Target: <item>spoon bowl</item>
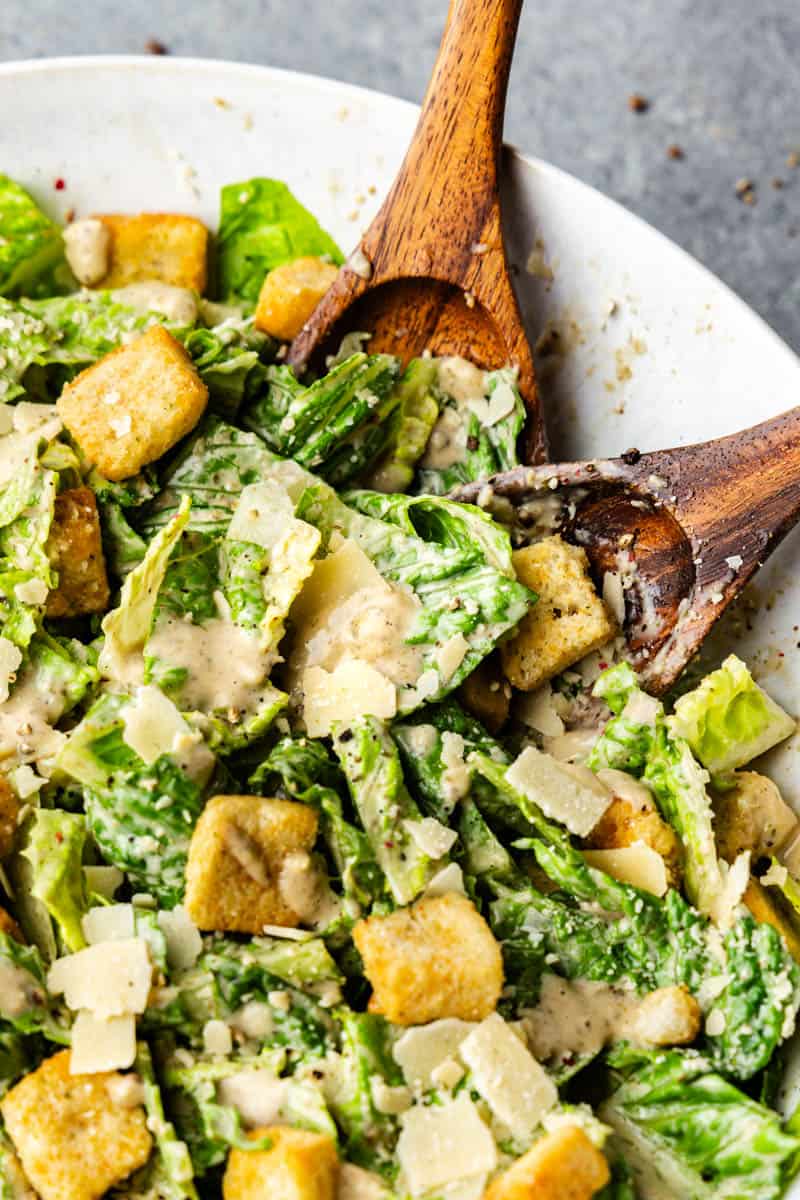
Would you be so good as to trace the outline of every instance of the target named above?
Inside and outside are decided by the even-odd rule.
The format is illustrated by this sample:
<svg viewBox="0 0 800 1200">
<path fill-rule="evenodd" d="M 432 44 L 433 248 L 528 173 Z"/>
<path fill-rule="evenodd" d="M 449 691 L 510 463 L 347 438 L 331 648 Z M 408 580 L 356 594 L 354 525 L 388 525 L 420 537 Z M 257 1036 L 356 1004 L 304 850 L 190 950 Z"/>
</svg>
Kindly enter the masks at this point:
<svg viewBox="0 0 800 1200">
<path fill-rule="evenodd" d="M 596 579 L 620 614 L 631 660 L 649 690 L 658 693 L 670 688 L 716 622 L 800 517 L 800 411 L 800 407 L 742 432 L 708 442 L 643 454 L 633 450 L 616 459 L 516 468 L 482 483 L 465 485 L 452 494 L 455 499 L 496 508 L 499 516 L 508 517 L 511 504 L 515 539 L 523 543 L 536 529 L 545 506 L 552 529 L 586 550 Z"/>
<path fill-rule="evenodd" d="M 463 356 L 485 370 L 514 365 L 528 416 L 523 452 L 526 462 L 540 462 L 546 457 L 546 440 L 532 357 L 513 287 L 502 235 L 499 175 L 506 90 L 522 0 L 452 0 L 443 38 L 412 141 L 386 200 L 332 285 L 290 347 L 288 360 L 299 372 L 310 366 L 319 370 L 347 332 L 369 332 L 370 350 L 396 353 L 404 363 L 423 353 Z"/>
</svg>

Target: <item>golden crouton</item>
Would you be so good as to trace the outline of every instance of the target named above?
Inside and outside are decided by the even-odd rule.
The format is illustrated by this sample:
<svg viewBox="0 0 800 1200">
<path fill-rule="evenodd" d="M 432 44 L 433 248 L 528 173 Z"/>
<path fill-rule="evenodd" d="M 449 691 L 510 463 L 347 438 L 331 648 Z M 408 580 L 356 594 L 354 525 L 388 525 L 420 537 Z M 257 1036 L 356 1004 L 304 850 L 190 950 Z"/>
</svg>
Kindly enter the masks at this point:
<svg viewBox="0 0 800 1200">
<path fill-rule="evenodd" d="M 109 270 L 96 286 L 104 288 L 118 288 L 134 283 L 154 280 L 203 293 L 207 280 L 208 231 L 201 221 L 194 217 L 177 214 L 145 213 L 140 215 L 98 214 L 98 218 L 111 234 Z"/>
<path fill-rule="evenodd" d="M 742 851 L 750 850 L 754 861 L 759 858 L 773 855 L 798 823 L 796 814 L 783 799 L 777 786 L 772 780 L 756 772 L 744 771 L 735 773 L 736 786 L 731 790 L 719 793 L 714 800 L 715 818 L 715 833 L 719 854 L 731 864 Z"/>
<path fill-rule="evenodd" d="M 679 886 L 681 873 L 681 846 L 675 832 L 658 813 L 652 800 L 647 796 L 646 789 L 642 788 L 636 799 L 630 791 L 625 798 L 616 796 L 586 840 L 586 848 L 601 850 L 619 849 L 643 842 L 662 857 L 665 863 L 670 886 Z M 603 773 L 603 782 L 607 782 Z"/>
<path fill-rule="evenodd" d="M 478 666 L 464 681 L 458 690 L 458 697 L 463 706 L 484 725 L 489 732 L 494 734 L 498 733 L 508 718 L 510 705 L 510 688 L 502 673 L 497 654 L 492 654 L 481 662 Z"/>
<path fill-rule="evenodd" d="M 152 1139 L 146 1127 L 144 1108 L 140 1106 L 126 1107 L 114 1103 L 113 1088 L 121 1077 L 116 1071 L 85 1075 L 70 1075 L 70 1050 L 64 1050 L 45 1061 L 10 1090 L 0 1103 L 2 1116 L 28 1179 L 43 1200 L 97 1200 L 136 1170 L 143 1166 L 151 1155 Z"/>
<path fill-rule="evenodd" d="M 50 618 L 71 617 L 106 611 L 110 593 L 102 545 L 99 517 L 94 491 L 87 487 L 64 490 L 56 497 L 53 521 L 47 546 L 48 558 L 58 577 L 58 586 L 48 595 L 45 612 Z"/>
<path fill-rule="evenodd" d="M 772 926 L 782 935 L 789 953 L 800 964 L 800 937 L 793 912 L 783 901 L 779 892 L 775 889 L 767 889 L 757 880 L 751 877 L 742 899 L 752 915 L 758 921 Z"/>
<path fill-rule="evenodd" d="M 6 776 L 0 774 L 0 859 L 6 859 L 13 850 L 16 836 L 21 805 Z"/>
<path fill-rule="evenodd" d="M 682 984 L 660 988 L 648 994 L 637 1006 L 631 1021 L 630 1034 L 633 1041 L 655 1046 L 690 1045 L 700 1032 L 702 1014 L 699 1004 Z"/>
<path fill-rule="evenodd" d="M 281 871 L 289 855 L 312 849 L 317 833 L 317 815 L 310 806 L 298 802 L 244 795 L 220 795 L 212 798 L 201 815 L 191 840 L 186 875 L 186 908 L 193 921 L 200 929 L 261 933 L 265 925 L 297 926 L 300 922 L 299 914 L 287 904 L 281 886 Z"/>
<path fill-rule="evenodd" d="M 25 941 L 22 931 L 17 923 L 11 915 L 7 912 L 5 908 L 0 907 L 0 933 L 6 934 L 13 938 L 20 943 Z"/>
<path fill-rule="evenodd" d="M 285 1126 L 254 1129 L 249 1136 L 254 1139 L 271 1138 L 271 1150 L 247 1151 L 235 1148 L 231 1150 L 223 1180 L 222 1192 L 224 1200 L 334 1200 L 337 1191 L 338 1157 L 334 1140 L 326 1135 Z"/>
<path fill-rule="evenodd" d="M 503 985 L 503 969 L 500 948 L 489 927 L 470 900 L 455 892 L 424 899 L 386 916 L 373 916 L 358 922 L 352 933 L 373 992 L 369 1007 L 397 1025 L 416 1025 L 447 1017 L 479 1022 L 494 1011 Z"/>
<path fill-rule="evenodd" d="M 589 575 L 587 557 L 583 549 L 569 544 L 556 535 L 513 553 L 513 563 L 518 579 L 536 593 L 539 599 L 522 620 L 515 635 L 501 645 L 503 668 L 507 677 L 514 686 L 524 691 L 532 691 L 591 652 L 597 650 L 615 635 L 616 627 L 599 596 Z"/>
<path fill-rule="evenodd" d="M 485 1192 L 482 1200 L 588 1200 L 609 1182 L 610 1174 L 606 1158 L 580 1127 L 570 1125 L 553 1131 L 543 1137 L 505 1172 L 493 1180 Z"/>
<path fill-rule="evenodd" d="M 59 414 L 86 457 L 108 479 L 118 481 L 134 475 L 145 465 L 158 459 L 193 428 L 205 410 L 209 393 L 184 349 L 161 325 L 154 325 L 132 342 L 111 352 L 81 373 L 65 387 L 57 403 Z"/>
<path fill-rule="evenodd" d="M 261 288 L 254 316 L 255 327 L 282 341 L 290 341 L 298 334 L 336 277 L 338 269 L 335 265 L 316 257 L 302 257 L 278 266 L 268 273 Z"/>
</svg>

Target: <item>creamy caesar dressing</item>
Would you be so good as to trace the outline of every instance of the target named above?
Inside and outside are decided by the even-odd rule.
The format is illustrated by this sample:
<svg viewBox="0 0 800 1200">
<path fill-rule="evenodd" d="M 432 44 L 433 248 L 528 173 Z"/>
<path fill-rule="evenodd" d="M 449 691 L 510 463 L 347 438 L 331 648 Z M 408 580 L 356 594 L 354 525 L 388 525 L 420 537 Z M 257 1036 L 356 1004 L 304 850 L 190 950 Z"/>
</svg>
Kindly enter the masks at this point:
<svg viewBox="0 0 800 1200">
<path fill-rule="evenodd" d="M 252 880 L 260 886 L 265 888 L 269 887 L 271 882 L 268 870 L 259 846 L 247 833 L 231 821 L 226 827 L 224 837 L 225 846 L 227 850 Z"/>
<path fill-rule="evenodd" d="M 444 769 L 442 780 L 442 791 L 447 804 L 453 807 L 469 793 L 471 785 L 471 772 L 466 762 L 464 738 L 457 733 L 446 731 L 442 734 L 442 747 L 441 758 Z"/>
<path fill-rule="evenodd" d="M 422 652 L 419 646 L 408 645 L 406 641 L 412 630 L 421 607 L 416 597 L 383 581 L 378 585 L 362 588 L 331 606 L 322 606 L 301 631 L 302 636 L 297 638 L 290 657 L 290 671 L 297 677 L 308 667 L 319 667 L 332 672 L 343 660 L 354 658 L 368 663 L 396 685 L 412 685 L 420 676 L 422 669 Z"/>
<path fill-rule="evenodd" d="M 451 406 L 445 406 L 435 424 L 429 438 L 425 452 L 419 464 L 422 468 L 434 470 L 444 470 L 463 460 L 467 447 L 467 438 L 466 425 L 458 409 Z"/>
<path fill-rule="evenodd" d="M 459 405 L 467 405 L 472 401 L 484 399 L 486 390 L 486 372 L 468 360 L 458 356 L 446 356 L 438 359 L 438 380 L 440 388 Z"/>
<path fill-rule="evenodd" d="M 330 888 L 326 877 L 319 865 L 306 851 L 294 851 L 286 855 L 282 862 L 278 878 L 278 889 L 283 902 L 295 913 L 303 924 L 324 927 L 339 913 L 340 905 Z"/>
<path fill-rule="evenodd" d="M 46 692 L 41 688 L 39 673 L 28 669 L 18 681 L 7 701 L 0 705 L 0 756 L 7 768 L 8 760 L 12 758 L 21 763 L 36 762 L 43 773 L 47 773 L 42 761 L 52 759 L 64 743 L 65 735 L 54 729 L 52 724 L 62 715 L 66 701 L 66 688 L 52 678 Z"/>
<path fill-rule="evenodd" d="M 582 980 L 569 981 L 553 974 L 545 974 L 542 979 L 539 1001 L 535 1008 L 521 1010 L 522 1025 L 531 1051 L 536 1059 L 544 1062 L 597 1053 L 605 1046 L 629 1032 L 631 1019 L 640 1001 L 636 994 L 601 982 Z"/>
<path fill-rule="evenodd" d="M 156 312 L 181 325 L 191 325 L 197 320 L 198 304 L 197 297 L 191 290 L 154 280 L 148 280 L 131 284 L 115 289 L 111 293 L 115 300 L 141 313 Z"/>
<path fill-rule="evenodd" d="M 67 225 L 63 233 L 65 255 L 70 268 L 78 282 L 85 286 L 95 286 L 108 274 L 111 246 L 111 233 L 107 226 L 98 218 L 86 218 Z"/>
<path fill-rule="evenodd" d="M 9 959 L 3 958 L 0 962 L 0 1014 L 7 1019 L 16 1019 L 43 1002 L 43 989 L 34 976 L 24 968 L 14 965 Z"/>
<path fill-rule="evenodd" d="M 201 625 L 182 618 L 167 617 L 161 619 L 147 643 L 147 653 L 172 667 L 186 670 L 187 677 L 181 691 L 180 707 L 208 712 L 225 711 L 245 712 L 255 703 L 266 674 L 265 663 L 257 637 L 223 618 L 212 618 Z"/>
</svg>

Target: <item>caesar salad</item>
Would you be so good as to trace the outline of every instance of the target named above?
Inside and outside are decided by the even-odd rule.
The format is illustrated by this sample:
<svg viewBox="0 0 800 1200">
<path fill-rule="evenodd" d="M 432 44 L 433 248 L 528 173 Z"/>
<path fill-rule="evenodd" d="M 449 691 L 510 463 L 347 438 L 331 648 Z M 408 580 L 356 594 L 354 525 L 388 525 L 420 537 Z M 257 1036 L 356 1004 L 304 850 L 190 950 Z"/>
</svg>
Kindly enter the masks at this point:
<svg viewBox="0 0 800 1200">
<path fill-rule="evenodd" d="M 800 999 L 800 824 L 774 782 L 751 762 L 795 733 L 795 723 L 734 655 L 664 700 L 645 694 L 626 655 L 622 582 L 593 579 L 586 554 L 543 518 L 519 523 L 490 494 L 475 507 L 448 498 L 453 489 L 515 466 L 525 415 L 512 366 L 488 372 L 462 359 L 371 354 L 368 331 L 349 334 L 318 378 L 297 378 L 284 356 L 343 262 L 338 246 L 282 182 L 260 178 L 223 187 L 215 241 L 196 217 L 167 213 L 89 215 L 59 228 L 19 183 L 0 175 L 0 1002 L 0 1196 L 66 1200 L 185 1200 L 223 1196 L 228 1200 L 603 1200 L 780 1198 L 800 1166 L 800 1096 L 786 1067 Z"/>
</svg>

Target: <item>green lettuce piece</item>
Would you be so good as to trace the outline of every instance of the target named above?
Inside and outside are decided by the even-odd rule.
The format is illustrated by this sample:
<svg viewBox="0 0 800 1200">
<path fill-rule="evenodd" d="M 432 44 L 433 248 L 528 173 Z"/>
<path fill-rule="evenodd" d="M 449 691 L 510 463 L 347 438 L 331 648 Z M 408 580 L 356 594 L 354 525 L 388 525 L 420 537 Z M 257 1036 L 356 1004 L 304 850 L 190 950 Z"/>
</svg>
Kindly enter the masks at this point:
<svg viewBox="0 0 800 1200">
<path fill-rule="evenodd" d="M 416 464 L 423 454 L 439 414 L 439 404 L 435 391 L 437 368 L 435 360 L 418 358 L 410 360 L 395 388 L 397 406 L 392 413 L 387 426 L 386 444 L 377 460 L 370 467 L 363 484 L 367 487 L 385 493 L 402 493 L 409 489 L 413 481 Z"/>
<path fill-rule="evenodd" d="M 275 452 L 313 470 L 336 486 L 342 486 L 362 473 L 382 450 L 388 436 L 387 422 L 400 402 L 400 395 L 394 387 L 399 371 L 399 360 L 391 356 L 355 353 L 336 365 L 325 375 L 308 387 L 297 388 L 287 379 L 288 367 L 273 368 L 274 383 L 243 415 L 243 423 L 260 435 Z"/>
<path fill-rule="evenodd" d="M 63 239 L 60 228 L 42 212 L 28 192 L 6 175 L 0 174 L 0 295 L 6 296 L 23 294 L 33 295 L 42 290 L 47 294 L 69 284 L 70 274 L 64 261 Z"/>
<path fill-rule="evenodd" d="M 191 505 L 191 497 L 184 497 L 173 519 L 161 529 L 148 547 L 145 557 L 126 577 L 117 608 L 108 613 L 102 623 L 105 639 L 99 662 L 101 669 L 113 677 L 125 678 L 130 669 L 131 659 L 137 665 L 152 627 L 159 588 L 165 577 L 170 557 L 189 520 Z"/>
<path fill-rule="evenodd" d="M 800 971 L 788 951 L 778 931 L 770 925 L 758 923 L 748 914 L 742 916 L 726 935 L 725 942 L 728 982 L 709 1014 L 722 1029 L 720 1033 L 708 1038 L 708 1055 L 714 1067 L 728 1075 L 745 1081 L 767 1066 L 775 1050 L 793 1032 L 800 999 Z"/>
<path fill-rule="evenodd" d="M 231 316 L 210 328 L 194 328 L 182 340 L 198 371 L 209 390 L 209 403 L 211 410 L 229 419 L 234 417 L 245 402 L 265 386 L 267 371 L 265 363 L 273 357 L 276 345 L 268 335 L 256 329 L 251 317 Z"/>
<path fill-rule="evenodd" d="M 590 769 L 612 766 L 641 777 L 650 786 L 661 813 L 680 836 L 684 852 L 685 887 L 688 897 L 705 915 L 718 916 L 718 903 L 724 888 L 713 829 L 713 811 L 707 788 L 709 774 L 696 760 L 687 741 L 678 736 L 671 721 L 664 716 L 663 707 L 641 691 L 630 666 L 622 664 L 601 675 L 592 691 L 594 695 L 605 700 L 616 714 L 596 743 L 588 759 Z"/>
<path fill-rule="evenodd" d="M 390 1179 L 397 1172 L 392 1156 L 399 1130 L 397 1117 L 381 1112 L 374 1101 L 373 1080 L 380 1079 L 391 1087 L 404 1084 L 402 1073 L 391 1052 L 390 1027 L 384 1018 L 376 1014 L 352 1012 L 342 1007 L 338 1014 L 341 1022 L 341 1057 L 334 1079 L 330 1098 L 331 1110 L 344 1135 L 346 1158 L 365 1168 L 379 1172 Z"/>
<path fill-rule="evenodd" d="M 3 348 L 0 369 L 0 402 L 12 401 L 26 393 L 21 381 L 31 366 L 44 362 L 50 341 L 44 324 L 38 316 L 27 308 L 0 297 L 0 344 Z"/>
<path fill-rule="evenodd" d="M 39 809 L 26 832 L 25 845 L 20 852 L 30 864 L 32 882 L 31 895 L 46 907 L 57 927 L 61 938 L 71 953 L 85 948 L 86 944 L 81 925 L 82 918 L 88 910 L 88 898 L 82 866 L 82 857 L 86 836 L 86 825 L 83 815 L 56 809 L 49 810 Z"/>
<path fill-rule="evenodd" d="M 68 1045 L 71 1038 L 67 1016 L 55 1005 L 46 989 L 46 964 L 38 947 L 20 942 L 6 933 L 0 933 L 0 967 L 7 976 L 13 970 L 15 981 L 23 992 L 25 1002 L 17 1012 L 4 1011 L 0 1020 L 0 1091 L 15 1081 L 18 1065 L 24 1066 L 20 1073 L 25 1073 L 29 1059 L 36 1053 L 36 1044 L 29 1040 L 30 1035 L 41 1035 L 45 1039 L 58 1045 Z"/>
<path fill-rule="evenodd" d="M 343 261 L 342 254 L 334 241 L 282 182 L 266 178 L 254 178 L 248 181 L 226 185 L 221 192 L 221 207 L 217 246 L 218 287 L 222 298 L 227 301 L 244 301 L 255 304 L 266 274 L 277 266 L 303 256 L 325 256 L 337 264 Z"/>
<path fill-rule="evenodd" d="M 663 1181 L 663 1194 L 707 1200 L 779 1200 L 790 1177 L 800 1148 L 800 1139 L 782 1130 L 778 1115 L 745 1095 L 713 1070 L 707 1060 L 695 1052 L 677 1050 L 649 1052 L 622 1046 L 610 1053 L 609 1061 L 622 1083 L 599 1110 L 599 1117 L 614 1129 L 632 1166 L 643 1163 Z"/>
<path fill-rule="evenodd" d="M 434 671 L 436 686 L 426 698 L 435 701 L 454 689 L 493 648 L 499 638 L 520 621 L 535 597 L 514 578 L 508 534 L 478 509 L 433 497 L 386 496 L 375 492 L 348 492 L 345 503 L 323 482 L 308 487 L 297 504 L 297 516 L 321 529 L 325 546 L 335 531 L 354 540 L 385 578 L 413 592 L 422 605 L 407 641 L 420 647 L 424 672 Z M 442 680 L 438 657 L 443 646 L 459 634 L 466 642 L 464 657 L 451 675 Z M 399 713 L 413 712 L 423 699 L 412 689 L 399 693 Z"/>
<path fill-rule="evenodd" d="M 714 775 L 727 773 L 749 762 L 795 732 L 796 723 L 753 679 L 746 665 L 734 655 L 730 655 L 718 670 L 712 672 L 692 691 L 684 695 L 677 701 L 671 724 L 675 734 L 685 740 L 701 763 Z"/>
<path fill-rule="evenodd" d="M 188 1147 L 177 1135 L 174 1125 L 166 1117 L 161 1089 L 155 1073 L 151 1052 L 146 1042 L 140 1041 L 137 1045 L 137 1053 L 134 1068 L 142 1081 L 144 1089 L 144 1103 L 149 1128 L 154 1135 L 155 1148 L 150 1160 L 139 1177 L 133 1181 L 134 1189 L 164 1200 L 199 1200 L 194 1181 L 194 1171 Z"/>
<path fill-rule="evenodd" d="M 51 568 L 47 547 L 53 520 L 55 499 L 59 482 L 59 472 L 46 467 L 44 460 L 49 443 L 38 431 L 28 435 L 10 434 L 0 440 L 1 449 L 16 461 L 17 469 L 0 496 L 0 633 L 21 648 L 27 647 L 43 620 L 43 604 L 20 598 L 20 589 L 33 582 L 49 590 L 56 585 L 56 577 Z"/>
<path fill-rule="evenodd" d="M 337 870 L 345 898 L 353 899 L 360 908 L 368 908 L 386 892 L 386 882 L 366 833 L 344 815 L 343 797 L 347 792 L 346 780 L 339 766 L 335 763 L 323 742 L 305 737 L 284 737 L 278 741 L 250 778 L 249 784 L 261 794 L 299 800 L 314 807 L 319 812 L 321 834 Z"/>
<path fill-rule="evenodd" d="M 356 719 L 348 728 L 337 728 L 334 733 L 334 748 L 346 776 L 351 797 L 370 842 L 374 856 L 385 875 L 396 904 L 408 904 L 422 891 L 434 873 L 434 862 L 422 852 L 405 827 L 404 821 L 420 821 L 421 814 L 405 785 L 398 751 L 391 737 L 381 722 L 371 716 Z"/>
<path fill-rule="evenodd" d="M 458 460 L 445 467 L 422 466 L 417 470 L 415 490 L 423 494 L 444 495 L 464 483 L 483 479 L 500 471 L 507 470 L 519 464 L 517 444 L 525 419 L 524 405 L 516 384 L 516 371 L 510 367 L 487 373 L 484 402 L 490 402 L 499 388 L 508 397 L 509 407 L 507 414 L 492 423 L 485 424 L 477 412 L 451 397 L 445 396 L 440 419 L 447 422 L 447 436 L 463 445 L 463 450 Z"/>
</svg>

